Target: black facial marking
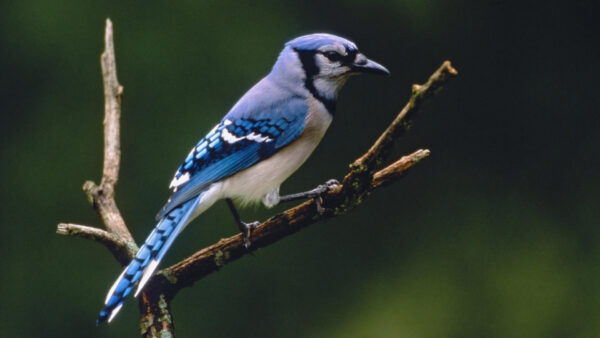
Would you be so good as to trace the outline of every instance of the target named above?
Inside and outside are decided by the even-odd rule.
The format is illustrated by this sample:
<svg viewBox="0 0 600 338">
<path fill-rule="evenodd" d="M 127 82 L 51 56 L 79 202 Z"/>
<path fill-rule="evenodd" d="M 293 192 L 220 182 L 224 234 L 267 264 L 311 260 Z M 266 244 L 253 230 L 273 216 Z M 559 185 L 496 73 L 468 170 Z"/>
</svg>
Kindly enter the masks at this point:
<svg viewBox="0 0 600 338">
<path fill-rule="evenodd" d="M 294 49 L 298 55 L 301 62 L 306 75 L 305 82 L 304 84 L 306 89 L 317 99 L 325 106 L 329 113 L 333 115 L 335 111 L 336 103 L 334 100 L 328 99 L 321 96 L 317 91 L 314 85 L 314 76 L 319 74 L 319 69 L 316 63 L 315 56 L 317 52 L 315 51 Z"/>
<path fill-rule="evenodd" d="M 344 63 L 342 64 L 348 65 L 353 63 L 355 59 L 357 54 L 357 50 L 355 49 L 348 49 L 347 51 L 347 55 L 345 55 L 342 62 Z"/>
<path fill-rule="evenodd" d="M 357 51 L 357 50 L 349 48 L 346 53 L 347 54 L 343 55 L 335 51 L 331 51 L 319 52 L 320 53 L 326 57 L 332 62 L 340 62 L 341 65 L 346 65 L 344 66 L 351 65 L 354 61 L 356 57 Z"/>
<path fill-rule="evenodd" d="M 323 55 L 333 62 L 339 61 L 343 59 L 343 56 L 337 52 L 333 51 L 325 51 L 327 52 L 322 52 Z"/>
</svg>

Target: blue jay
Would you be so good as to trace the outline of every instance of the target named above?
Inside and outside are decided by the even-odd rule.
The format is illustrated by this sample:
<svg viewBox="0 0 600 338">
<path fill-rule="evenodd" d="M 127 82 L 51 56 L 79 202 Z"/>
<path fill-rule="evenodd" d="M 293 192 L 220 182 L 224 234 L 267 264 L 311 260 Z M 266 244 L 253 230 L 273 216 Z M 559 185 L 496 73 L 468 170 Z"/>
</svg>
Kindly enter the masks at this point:
<svg viewBox="0 0 600 338">
<path fill-rule="evenodd" d="M 350 75 L 365 73 L 390 74 L 386 68 L 364 56 L 353 42 L 337 36 L 328 34 L 312 34 L 299 37 L 286 43 L 270 73 L 246 92 L 217 125 L 193 147 L 175 174 L 170 186 L 173 190 L 173 194 L 157 216 L 158 223 L 132 260 L 109 290 L 104 306 L 96 322 L 111 321 L 121 308 L 125 299 L 138 283 L 135 297 L 141 291 L 176 238 L 186 225 L 220 199 L 225 199 L 243 235 L 245 247 L 249 248 L 251 231 L 259 222 L 246 223 L 241 221 L 232 199 L 242 205 L 260 201 L 268 208 L 281 202 L 307 198 L 316 198 L 329 187 L 324 185 L 308 192 L 280 197 L 279 190 L 281 183 L 300 167 L 313 151 L 324 135 L 332 120 L 335 110 L 337 94 Z"/>
</svg>

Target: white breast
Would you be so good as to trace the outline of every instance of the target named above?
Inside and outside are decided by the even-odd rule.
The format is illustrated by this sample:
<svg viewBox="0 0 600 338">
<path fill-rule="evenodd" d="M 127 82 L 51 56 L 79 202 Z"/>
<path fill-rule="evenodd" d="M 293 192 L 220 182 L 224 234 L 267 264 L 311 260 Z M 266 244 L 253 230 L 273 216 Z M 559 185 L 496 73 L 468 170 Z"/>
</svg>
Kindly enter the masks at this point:
<svg viewBox="0 0 600 338">
<path fill-rule="evenodd" d="M 249 168 L 237 173 L 223 181 L 221 193 L 222 198 L 233 198 L 244 204 L 260 201 L 266 194 L 278 188 L 282 182 L 286 179 L 302 165 L 314 150 L 324 135 L 332 120 L 331 114 L 327 112 L 322 103 L 310 97 L 307 101 L 309 108 L 305 123 L 305 129 L 299 137 L 269 158 L 258 163 Z"/>
</svg>

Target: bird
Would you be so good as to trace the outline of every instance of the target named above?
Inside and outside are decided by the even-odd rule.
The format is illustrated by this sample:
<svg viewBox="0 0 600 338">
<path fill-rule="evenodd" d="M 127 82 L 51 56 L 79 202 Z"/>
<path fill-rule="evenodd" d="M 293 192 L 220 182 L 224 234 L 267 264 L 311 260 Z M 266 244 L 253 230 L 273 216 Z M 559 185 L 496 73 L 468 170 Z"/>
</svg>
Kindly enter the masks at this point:
<svg viewBox="0 0 600 338">
<path fill-rule="evenodd" d="M 382 65 L 367 58 L 351 40 L 327 33 L 316 33 L 298 37 L 286 42 L 270 72 L 242 96 L 216 126 L 194 146 L 176 172 L 170 184 L 173 193 L 156 217 L 158 223 L 110 289 L 96 323 L 112 320 L 123 306 L 125 300 L 137 284 L 135 296 L 143 289 L 177 236 L 193 220 L 219 200 L 226 201 L 243 236 L 243 242 L 247 250 L 251 245 L 251 232 L 259 222 L 242 222 L 233 200 L 240 206 L 261 202 L 268 208 L 282 202 L 313 198 L 318 202 L 320 195 L 338 183 L 334 179 L 310 191 L 284 196 L 279 195 L 280 185 L 304 163 L 319 143 L 331 123 L 335 113 L 338 93 L 349 77 L 364 73 L 390 75 L 389 71 Z M 318 210 L 322 210 L 321 204 L 317 203 Z"/>
</svg>

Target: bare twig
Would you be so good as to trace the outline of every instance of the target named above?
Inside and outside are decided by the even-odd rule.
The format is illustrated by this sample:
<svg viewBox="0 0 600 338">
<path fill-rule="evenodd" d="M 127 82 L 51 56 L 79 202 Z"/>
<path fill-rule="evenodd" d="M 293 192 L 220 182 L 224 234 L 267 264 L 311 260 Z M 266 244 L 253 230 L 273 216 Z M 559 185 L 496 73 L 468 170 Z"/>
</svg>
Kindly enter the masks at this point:
<svg viewBox="0 0 600 338">
<path fill-rule="evenodd" d="M 458 74 L 449 61 L 445 61 L 430 77 L 424 85 L 414 84 L 412 88 L 412 94 L 409 100 L 397 116 L 366 153 L 356 160 L 350 167 L 355 171 L 373 170 L 377 161 L 381 161 L 387 154 L 393 145 L 395 140 L 404 135 L 409 128 L 412 121 L 423 103 L 437 93 L 448 80 Z"/>
<path fill-rule="evenodd" d="M 119 83 L 117 77 L 116 65 L 113 38 L 112 22 L 108 19 L 106 20 L 105 41 L 105 49 L 101 56 L 101 62 L 103 77 L 105 104 L 105 110 L 104 129 L 105 133 L 104 146 L 105 148 L 104 155 L 103 176 L 101 185 L 113 187 L 117 183 L 120 163 L 120 129 L 119 125 L 120 121 L 121 103 L 123 88 Z"/>
<path fill-rule="evenodd" d="M 117 182 L 120 162 L 120 122 L 121 100 L 123 88 L 118 82 L 116 71 L 116 65 L 113 40 L 112 22 L 107 18 L 105 33 L 105 49 L 101 56 L 101 64 L 103 79 L 105 103 L 104 122 L 104 152 L 103 175 L 99 186 L 91 181 L 85 181 L 83 189 L 92 205 L 100 216 L 110 236 L 104 236 L 100 243 L 104 244 L 115 256 L 122 265 L 126 265 L 135 254 L 137 247 L 119 211 L 114 198 L 114 187 Z M 81 228 L 76 231 L 70 231 L 64 232 L 64 224 L 59 224 L 57 233 L 65 235 L 76 235 L 92 239 L 102 230 L 89 227 Z M 123 254 L 127 255 L 130 259 L 123 259 Z"/>
<path fill-rule="evenodd" d="M 360 157 L 350 165 L 350 171 L 344 178 L 342 182 L 345 196 L 344 206 L 351 208 L 356 207 L 369 192 L 373 187 L 373 176 L 377 170 L 381 167 L 394 144 L 396 140 L 405 134 L 408 130 L 412 121 L 416 116 L 422 104 L 429 99 L 440 90 L 447 81 L 458 74 L 449 61 L 445 61 L 429 78 L 425 84 L 413 84 L 412 89 L 412 93 L 408 101 L 392 122 L 365 154 Z M 376 181 L 376 185 L 381 184 Z"/>
<path fill-rule="evenodd" d="M 99 214 L 107 230 L 121 241 L 113 243 L 113 247 L 124 244 L 127 252 L 136 247 L 135 243 L 119 211 L 114 198 L 114 188 L 118 180 L 120 160 L 120 122 L 121 102 L 123 87 L 118 83 L 113 40 L 112 22 L 107 18 L 105 33 L 105 49 L 101 56 L 105 103 L 104 134 L 104 152 L 103 175 L 99 186 L 91 181 L 86 181 L 83 186 L 89 201 Z"/>
<path fill-rule="evenodd" d="M 458 74 L 447 60 L 423 85 L 414 85 L 410 100 L 386 130 L 366 153 L 350 165 L 350 170 L 341 184 L 324 194 L 322 204 L 326 208 L 324 213 L 317 213 L 315 201 L 308 201 L 268 219 L 252 232 L 252 246 L 249 250 L 244 247 L 241 234 L 233 235 L 199 251 L 176 264 L 160 271 L 151 279 L 142 293 L 139 304 L 141 314 L 140 327 L 144 336 L 153 337 L 165 334 L 174 335 L 173 319 L 170 310 L 170 301 L 181 288 L 192 285 L 196 281 L 252 251 L 269 245 L 311 224 L 344 214 L 362 203 L 372 190 L 388 185 L 402 177 L 415 164 L 430 154 L 429 150 L 421 149 L 399 159 L 381 170 L 377 171 L 384 161 L 395 140 L 406 132 L 409 124 L 423 102 L 430 98 L 448 79 Z M 113 42 L 112 22 L 107 18 L 105 36 L 105 49 L 101 57 L 105 101 L 103 177 L 99 186 L 88 180 L 83 187 L 89 200 L 101 217 L 107 230 L 75 224 L 64 223 L 58 224 L 57 233 L 85 238 L 99 242 L 108 248 L 122 265 L 127 264 L 137 251 L 137 247 L 117 207 L 114 197 L 114 189 L 118 179 L 120 161 L 119 124 L 123 87 L 118 83 Z"/>
<path fill-rule="evenodd" d="M 115 257 L 120 264 L 125 265 L 129 263 L 132 255 L 135 255 L 136 248 L 128 245 L 127 243 L 117 236 L 107 231 L 98 228 L 70 223 L 59 223 L 57 229 L 57 234 L 79 237 L 96 241 L 104 245 Z"/>
<path fill-rule="evenodd" d="M 398 161 L 395 162 L 383 169 L 377 172 L 373 175 L 372 188 L 377 188 L 381 186 L 385 186 L 392 183 L 403 176 L 411 166 L 415 164 L 426 157 L 430 156 L 430 151 L 427 149 L 420 149 L 409 155 L 401 157 Z"/>
</svg>

